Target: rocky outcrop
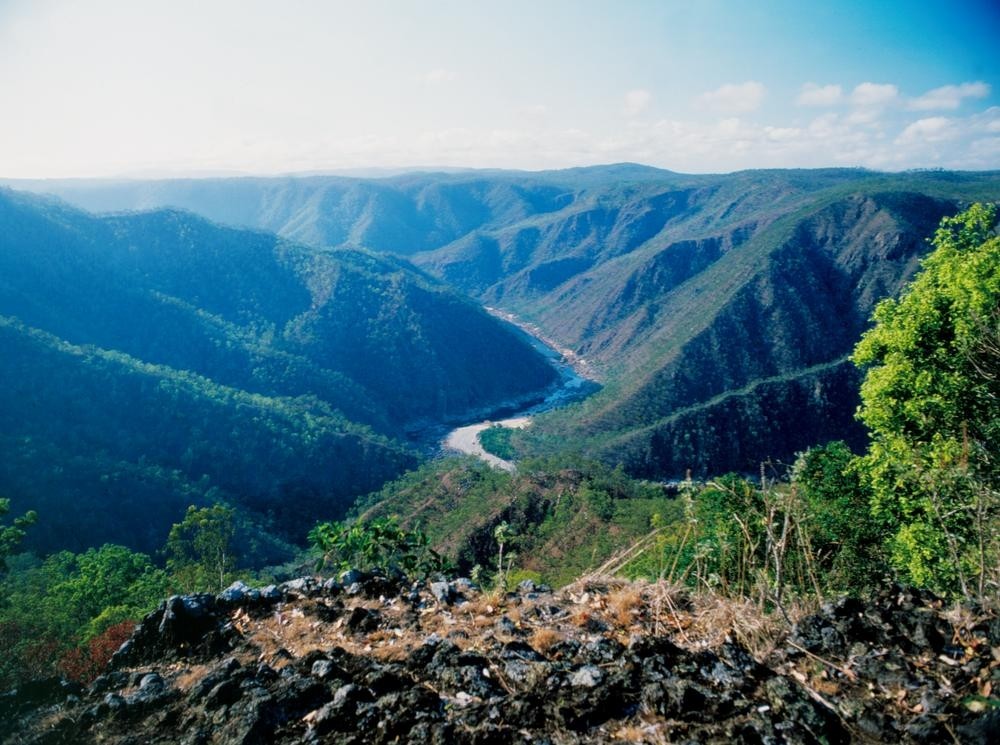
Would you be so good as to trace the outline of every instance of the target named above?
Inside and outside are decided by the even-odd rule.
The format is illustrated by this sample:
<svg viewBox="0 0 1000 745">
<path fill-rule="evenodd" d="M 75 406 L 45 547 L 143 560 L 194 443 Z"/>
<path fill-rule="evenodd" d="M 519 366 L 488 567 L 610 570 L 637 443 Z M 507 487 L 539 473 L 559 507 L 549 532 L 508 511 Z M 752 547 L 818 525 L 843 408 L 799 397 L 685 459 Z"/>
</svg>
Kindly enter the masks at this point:
<svg viewBox="0 0 1000 745">
<path fill-rule="evenodd" d="M 663 587 L 622 583 L 579 585 L 558 594 L 527 581 L 511 594 L 480 594 L 468 580 L 411 584 L 398 577 L 353 572 L 337 580 L 302 579 L 257 591 L 238 584 L 218 596 L 171 597 L 141 623 L 105 673 L 86 689 L 46 680 L 0 697 L 6 743 L 125 742 L 165 743 L 382 742 L 470 743 L 511 742 L 683 742 L 798 743 L 995 741 L 1000 723 L 990 689 L 1000 676 L 1000 621 L 968 608 L 949 615 L 936 597 L 890 588 L 871 601 L 841 600 L 802 620 L 760 661 L 730 637 L 712 645 L 696 640 L 697 609 L 675 594 L 666 607 Z"/>
</svg>

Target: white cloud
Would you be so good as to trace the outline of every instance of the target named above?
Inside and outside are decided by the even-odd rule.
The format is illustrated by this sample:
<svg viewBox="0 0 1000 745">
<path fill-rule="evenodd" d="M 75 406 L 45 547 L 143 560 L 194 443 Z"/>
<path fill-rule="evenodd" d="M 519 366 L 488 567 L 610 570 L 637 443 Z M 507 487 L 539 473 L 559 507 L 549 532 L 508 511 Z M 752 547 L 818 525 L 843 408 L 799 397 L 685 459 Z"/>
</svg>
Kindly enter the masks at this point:
<svg viewBox="0 0 1000 745">
<path fill-rule="evenodd" d="M 918 142 L 940 142 L 954 137 L 956 133 L 953 120 L 946 117 L 939 116 L 920 119 L 908 125 L 896 139 L 896 143 L 903 145 Z"/>
<path fill-rule="evenodd" d="M 755 81 L 749 81 L 739 84 L 726 84 L 714 90 L 703 93 L 696 100 L 696 104 L 699 108 L 703 108 L 725 113 L 743 113 L 756 110 L 760 105 L 766 93 L 766 88 L 762 83 Z"/>
<path fill-rule="evenodd" d="M 652 95 L 648 90 L 640 89 L 636 89 L 630 91 L 625 94 L 625 112 L 630 116 L 634 116 L 640 113 L 647 108 L 652 99 Z"/>
<path fill-rule="evenodd" d="M 776 142 L 793 141 L 799 138 L 802 134 L 802 130 L 798 128 L 783 127 L 765 126 L 764 132 L 768 140 Z"/>
<path fill-rule="evenodd" d="M 518 107 L 515 110 L 518 115 L 528 117 L 537 118 L 546 116 L 549 112 L 549 107 L 543 104 L 530 104 Z"/>
<path fill-rule="evenodd" d="M 959 85 L 948 85 L 933 89 L 910 101 L 907 105 L 907 109 L 916 110 L 957 109 L 965 98 L 983 98 L 989 95 L 991 89 L 989 84 L 981 81 L 975 82 L 966 82 Z"/>
<path fill-rule="evenodd" d="M 833 84 L 829 85 L 821 86 L 815 83 L 810 82 L 804 84 L 796 100 L 797 105 L 802 106 L 832 106 L 840 103 L 843 99 L 843 94 L 841 86 Z"/>
<path fill-rule="evenodd" d="M 876 107 L 862 107 L 852 111 L 845 117 L 844 121 L 852 125 L 877 125 L 879 122 L 883 113 L 883 109 Z"/>
<path fill-rule="evenodd" d="M 856 86 L 851 95 L 851 102 L 858 106 L 881 106 L 890 103 L 898 97 L 899 93 L 897 86 L 890 84 L 878 84 L 869 82 L 865 82 Z"/>
<path fill-rule="evenodd" d="M 444 68 L 437 68 L 426 72 L 423 76 L 424 82 L 430 84 L 440 84 L 455 81 L 458 77 L 458 73 L 452 70 Z"/>
</svg>

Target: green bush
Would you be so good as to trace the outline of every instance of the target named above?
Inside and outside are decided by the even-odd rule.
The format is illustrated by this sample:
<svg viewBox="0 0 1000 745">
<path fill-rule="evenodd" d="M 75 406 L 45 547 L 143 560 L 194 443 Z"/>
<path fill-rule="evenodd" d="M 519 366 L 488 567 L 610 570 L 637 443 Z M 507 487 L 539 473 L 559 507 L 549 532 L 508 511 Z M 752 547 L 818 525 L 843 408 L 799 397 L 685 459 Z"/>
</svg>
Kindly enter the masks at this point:
<svg viewBox="0 0 1000 745">
<path fill-rule="evenodd" d="M 400 527 L 395 518 L 380 518 L 367 522 L 357 521 L 351 524 L 334 522 L 319 523 L 308 534 L 308 541 L 321 552 L 319 567 L 330 566 L 340 570 L 352 568 L 363 570 L 381 569 L 386 570 L 398 569 L 409 575 L 447 572 L 451 569 L 449 562 L 431 548 L 428 537 L 420 530 L 406 530 Z"/>
</svg>

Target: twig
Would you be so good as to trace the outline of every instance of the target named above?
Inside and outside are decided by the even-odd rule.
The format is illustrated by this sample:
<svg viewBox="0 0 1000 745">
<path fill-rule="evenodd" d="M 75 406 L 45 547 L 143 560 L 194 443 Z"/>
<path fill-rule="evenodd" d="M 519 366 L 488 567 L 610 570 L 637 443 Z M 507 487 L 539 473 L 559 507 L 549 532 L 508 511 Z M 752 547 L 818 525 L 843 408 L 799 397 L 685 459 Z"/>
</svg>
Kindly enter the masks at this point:
<svg viewBox="0 0 1000 745">
<path fill-rule="evenodd" d="M 790 640 L 785 641 L 790 646 L 829 667 L 845 675 L 849 680 L 853 682 L 857 680 L 856 674 L 849 669 L 837 665 L 809 651 Z"/>
</svg>

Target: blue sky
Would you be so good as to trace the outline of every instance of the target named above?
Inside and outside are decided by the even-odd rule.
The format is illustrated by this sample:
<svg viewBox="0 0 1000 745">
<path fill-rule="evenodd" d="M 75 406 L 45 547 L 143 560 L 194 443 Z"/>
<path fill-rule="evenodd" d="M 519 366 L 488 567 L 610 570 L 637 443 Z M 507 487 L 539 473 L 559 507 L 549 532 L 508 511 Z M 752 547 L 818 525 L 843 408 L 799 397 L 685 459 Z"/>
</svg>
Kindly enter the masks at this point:
<svg viewBox="0 0 1000 745">
<path fill-rule="evenodd" d="M 493 2 L 308 2 L 91 0 L 85 3 L 38 0 L 0 0 L 0 177 L 38 177 L 285 172 L 374 167 L 445 166 L 549 168 L 631 160 L 690 173 L 760 167 L 862 166 L 891 170 L 920 167 L 1000 168 L 1000 13 L 991 2 L 786 2 L 782 1 L 608 2 L 556 0 Z"/>
</svg>

